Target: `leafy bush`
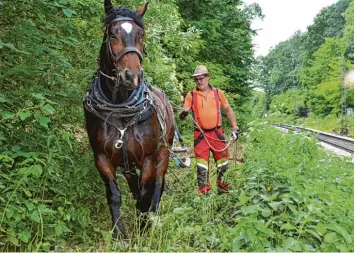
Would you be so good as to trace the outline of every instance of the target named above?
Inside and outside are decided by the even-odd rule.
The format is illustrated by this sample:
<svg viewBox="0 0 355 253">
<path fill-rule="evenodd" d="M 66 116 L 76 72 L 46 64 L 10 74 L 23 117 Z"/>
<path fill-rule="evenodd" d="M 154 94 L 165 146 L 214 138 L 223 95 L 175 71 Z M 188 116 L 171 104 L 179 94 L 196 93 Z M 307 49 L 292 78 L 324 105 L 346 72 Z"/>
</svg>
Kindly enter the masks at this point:
<svg viewBox="0 0 355 253">
<path fill-rule="evenodd" d="M 273 96 L 272 101 L 270 105 L 270 111 L 273 112 L 278 112 L 286 114 L 290 114 L 295 116 L 299 116 L 304 115 L 307 109 L 305 105 L 306 96 L 305 95 L 305 91 L 300 89 L 290 89 L 283 93 Z"/>
</svg>

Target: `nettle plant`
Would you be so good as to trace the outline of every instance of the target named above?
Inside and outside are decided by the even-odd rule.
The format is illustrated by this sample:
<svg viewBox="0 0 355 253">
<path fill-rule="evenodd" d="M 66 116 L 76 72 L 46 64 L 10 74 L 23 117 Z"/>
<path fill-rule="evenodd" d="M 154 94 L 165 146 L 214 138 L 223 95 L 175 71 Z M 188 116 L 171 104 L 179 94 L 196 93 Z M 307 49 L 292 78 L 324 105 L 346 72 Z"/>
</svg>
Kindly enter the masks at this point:
<svg viewBox="0 0 355 253">
<path fill-rule="evenodd" d="M 89 182 L 100 181 L 99 175 L 89 175 L 89 169 L 81 169 L 81 167 L 90 168 L 88 164 L 91 158 L 91 154 L 82 148 L 72 132 L 62 127 L 56 119 L 60 106 L 40 93 L 31 93 L 27 97 L 21 96 L 22 104 L 15 99 L 20 95 L 0 96 L 0 124 L 1 128 L 0 137 L 0 189 L 2 193 L 0 197 L 0 247 L 2 251 L 42 251 L 49 250 L 64 240 L 70 234 L 79 230 L 80 238 L 86 238 L 86 234 L 91 223 L 90 210 L 96 210 L 90 205 L 89 200 L 96 197 L 96 193 L 101 191 L 88 186 Z M 97 200 L 95 207 L 100 208 L 102 203 Z"/>
<path fill-rule="evenodd" d="M 13 109 L 13 101 L 5 98 L 6 97 L 0 97 L 0 103 L 3 105 L 0 109 L 0 123 L 3 129 L 7 130 L 9 134 L 10 134 L 17 130 L 24 129 L 24 132 L 30 132 L 31 128 L 42 127 L 48 129 L 48 124 L 51 122 L 50 117 L 54 114 L 55 110 L 52 105 L 56 105 L 56 103 L 46 98 L 40 93 L 31 93 L 31 97 L 27 100 L 23 101 L 21 105 Z M 2 133 L 2 140 L 6 138 L 4 133 Z"/>
</svg>

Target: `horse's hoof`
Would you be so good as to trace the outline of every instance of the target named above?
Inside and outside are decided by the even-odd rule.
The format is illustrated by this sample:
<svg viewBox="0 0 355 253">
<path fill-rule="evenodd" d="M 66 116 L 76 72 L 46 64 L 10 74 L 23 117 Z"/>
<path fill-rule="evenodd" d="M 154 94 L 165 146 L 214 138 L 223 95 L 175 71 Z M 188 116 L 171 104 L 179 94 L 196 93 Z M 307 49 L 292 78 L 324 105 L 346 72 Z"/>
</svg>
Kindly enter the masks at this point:
<svg viewBox="0 0 355 253">
<path fill-rule="evenodd" d="M 127 239 L 128 239 L 128 237 L 125 230 L 123 229 L 121 230 L 120 228 L 120 230 L 116 228 L 113 230 L 112 239 L 115 241 L 121 241 Z"/>
<path fill-rule="evenodd" d="M 124 240 L 114 239 L 116 247 L 117 248 L 121 249 L 122 251 L 126 249 L 128 249 L 129 245 L 129 243 L 125 238 Z"/>
<path fill-rule="evenodd" d="M 149 215 L 149 219 L 152 225 L 152 227 L 161 227 L 162 225 L 161 219 L 160 219 L 159 215 L 156 214 L 152 212 L 150 212 Z"/>
</svg>

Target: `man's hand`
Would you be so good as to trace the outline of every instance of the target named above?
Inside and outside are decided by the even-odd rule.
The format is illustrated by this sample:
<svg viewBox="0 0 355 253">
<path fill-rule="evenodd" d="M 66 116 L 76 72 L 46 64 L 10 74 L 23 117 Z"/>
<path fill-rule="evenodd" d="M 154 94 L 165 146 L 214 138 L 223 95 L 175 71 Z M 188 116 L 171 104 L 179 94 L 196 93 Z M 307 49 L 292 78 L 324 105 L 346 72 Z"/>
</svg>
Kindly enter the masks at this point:
<svg viewBox="0 0 355 253">
<path fill-rule="evenodd" d="M 234 140 L 232 141 L 236 141 L 238 138 L 239 133 L 239 129 L 234 129 L 233 131 L 232 129 L 231 138 Z"/>
<path fill-rule="evenodd" d="M 185 120 L 186 116 L 188 115 L 189 111 L 183 109 L 179 116 L 180 120 Z"/>
</svg>

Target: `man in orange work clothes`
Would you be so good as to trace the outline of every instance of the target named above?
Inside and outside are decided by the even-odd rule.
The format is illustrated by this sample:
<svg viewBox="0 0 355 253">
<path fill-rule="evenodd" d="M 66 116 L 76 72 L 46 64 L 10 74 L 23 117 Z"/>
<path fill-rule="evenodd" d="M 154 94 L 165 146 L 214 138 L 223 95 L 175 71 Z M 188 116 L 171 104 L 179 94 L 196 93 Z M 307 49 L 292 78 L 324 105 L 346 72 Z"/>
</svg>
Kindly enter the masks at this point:
<svg viewBox="0 0 355 253">
<path fill-rule="evenodd" d="M 206 194 L 211 189 L 210 184 L 208 167 L 209 153 L 212 151 L 217 167 L 217 180 L 218 192 L 221 193 L 228 191 L 228 184 L 222 182 L 222 177 L 228 168 L 228 160 L 229 154 L 222 127 L 221 112 L 220 108 L 223 108 L 232 128 L 232 137 L 235 141 L 238 137 L 238 128 L 235 115 L 225 96 L 223 91 L 212 87 L 209 83 L 210 76 L 206 66 L 201 65 L 197 66 L 192 76 L 196 83 L 196 89 L 188 93 L 185 100 L 183 109 L 179 116 L 183 121 L 192 109 L 195 123 L 194 136 L 194 149 L 197 166 L 197 180 L 200 194 Z"/>
</svg>

